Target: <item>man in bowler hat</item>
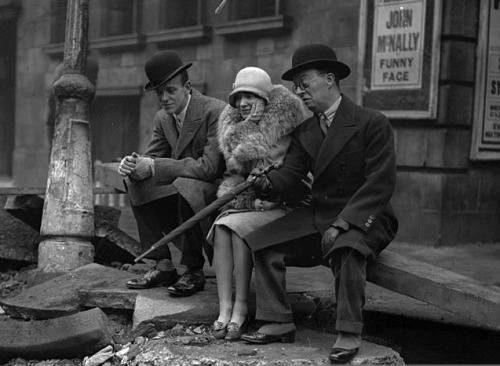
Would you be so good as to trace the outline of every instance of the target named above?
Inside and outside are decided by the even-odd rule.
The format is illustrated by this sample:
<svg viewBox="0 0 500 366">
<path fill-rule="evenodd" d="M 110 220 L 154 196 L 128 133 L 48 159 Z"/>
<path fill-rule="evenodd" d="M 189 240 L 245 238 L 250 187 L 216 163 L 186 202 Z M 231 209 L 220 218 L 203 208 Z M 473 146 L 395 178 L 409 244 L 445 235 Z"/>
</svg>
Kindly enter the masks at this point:
<svg viewBox="0 0 500 366">
<path fill-rule="evenodd" d="M 184 63 L 176 52 L 168 50 L 154 55 L 145 63 L 145 72 L 149 80 L 143 89 L 147 92 L 155 92 L 162 108 L 155 115 L 152 137 L 144 153 L 140 155 L 134 153 L 122 159 L 118 169 L 119 173 L 124 176 L 134 215 L 137 222 L 143 252 L 214 199 L 217 186 L 214 182 L 223 175 L 224 163 L 216 138 L 218 117 L 226 104 L 220 100 L 205 96 L 193 88 L 190 83 L 187 70 L 193 63 Z M 127 288 L 144 289 L 159 286 L 166 286 L 169 293 L 177 296 L 189 296 L 204 289 L 205 281 L 203 270 L 204 261 L 203 246 L 211 260 L 212 251 L 205 239 L 211 224 L 208 217 L 173 242 L 182 251 L 181 264 L 186 266 L 186 271 L 179 277 L 174 265 L 168 245 L 159 248 L 147 257 L 156 260 L 156 265 L 141 278 L 128 281 Z"/>
<path fill-rule="evenodd" d="M 396 168 L 393 130 L 387 118 L 379 112 L 359 106 L 340 92 L 339 82 L 350 74 L 349 67 L 338 60 L 332 47 L 320 44 L 310 44 L 297 49 L 292 58 L 292 68 L 282 75 L 282 79 L 292 81 L 294 91 L 314 115 L 302 123 L 296 130 L 282 167 L 265 175 L 254 172 L 254 186 L 263 197 L 293 194 L 294 187 L 310 172 L 314 175 L 310 205 L 304 205 L 286 216 L 256 230 L 244 238 L 254 252 L 257 304 L 256 319 L 267 322 L 256 332 L 243 335 L 242 339 L 250 343 L 293 342 L 295 331 L 292 312 L 285 288 L 286 264 L 293 262 L 293 258 L 311 258 L 309 265 L 326 264 L 331 268 L 335 280 L 336 316 L 336 328 L 338 335 L 329 355 L 330 363 L 346 363 L 355 356 L 360 346 L 363 324 L 362 311 L 365 299 L 366 265 L 382 251 L 395 236 L 398 224 L 390 203 L 396 180 Z"/>
</svg>

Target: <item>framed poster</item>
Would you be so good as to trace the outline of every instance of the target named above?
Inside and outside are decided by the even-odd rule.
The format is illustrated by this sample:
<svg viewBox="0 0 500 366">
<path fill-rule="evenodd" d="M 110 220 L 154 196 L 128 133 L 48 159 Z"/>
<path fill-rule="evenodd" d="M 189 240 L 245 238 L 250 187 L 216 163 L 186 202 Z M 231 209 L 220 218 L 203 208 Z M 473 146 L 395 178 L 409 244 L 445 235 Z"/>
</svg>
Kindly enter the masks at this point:
<svg viewBox="0 0 500 366">
<path fill-rule="evenodd" d="M 476 78 L 476 82 L 473 129 L 470 158 L 474 160 L 500 160 L 500 0 L 482 0 L 481 5 L 480 24 L 479 31 Z"/>
<path fill-rule="evenodd" d="M 440 53 L 441 0 L 365 0 L 361 13 L 362 18 L 367 20 L 361 23 L 361 34 L 365 34 L 363 64 L 363 89 L 361 99 L 362 105 L 379 110 L 391 118 L 410 119 L 431 119 L 436 117 L 438 81 L 438 72 Z"/>
</svg>

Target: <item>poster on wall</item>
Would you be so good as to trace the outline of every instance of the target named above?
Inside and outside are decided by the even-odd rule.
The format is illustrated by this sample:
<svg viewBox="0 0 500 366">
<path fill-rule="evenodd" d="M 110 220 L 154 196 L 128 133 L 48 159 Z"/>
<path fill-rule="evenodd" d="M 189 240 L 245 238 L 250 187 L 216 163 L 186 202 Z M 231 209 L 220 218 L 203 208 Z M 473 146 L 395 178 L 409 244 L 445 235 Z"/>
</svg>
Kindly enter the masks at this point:
<svg viewBox="0 0 500 366">
<path fill-rule="evenodd" d="M 441 0 L 367 0 L 365 5 L 366 21 L 363 31 L 366 35 L 365 40 L 365 54 L 363 62 L 363 86 L 362 105 L 383 111 L 388 117 L 404 119 L 431 119 L 436 117 L 437 95 L 437 74 L 440 54 L 439 41 Z"/>
<path fill-rule="evenodd" d="M 471 159 L 484 160 L 500 160 L 500 0 L 482 0 L 481 8 L 478 53 L 477 57 L 478 63 L 476 78 L 475 105 L 475 115 L 473 127 L 473 142 L 471 146 Z"/>
</svg>

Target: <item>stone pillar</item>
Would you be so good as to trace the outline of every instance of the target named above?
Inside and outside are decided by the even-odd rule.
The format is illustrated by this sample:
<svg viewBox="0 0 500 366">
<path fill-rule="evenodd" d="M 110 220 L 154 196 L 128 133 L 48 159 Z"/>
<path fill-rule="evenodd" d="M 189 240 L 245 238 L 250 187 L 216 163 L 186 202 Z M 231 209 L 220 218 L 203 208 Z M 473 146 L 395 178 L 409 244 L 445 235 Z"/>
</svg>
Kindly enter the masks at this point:
<svg viewBox="0 0 500 366">
<path fill-rule="evenodd" d="M 57 101 L 56 125 L 51 154 L 46 194 L 41 225 L 41 234 L 44 239 L 38 248 L 38 270 L 44 272 L 65 272 L 93 262 L 94 248 L 90 241 L 94 234 L 90 133 L 89 114 L 89 106 L 95 95 L 95 88 L 85 75 L 88 28 L 88 0 L 68 0 L 68 6 L 64 58 L 64 73 L 52 88 Z"/>
</svg>

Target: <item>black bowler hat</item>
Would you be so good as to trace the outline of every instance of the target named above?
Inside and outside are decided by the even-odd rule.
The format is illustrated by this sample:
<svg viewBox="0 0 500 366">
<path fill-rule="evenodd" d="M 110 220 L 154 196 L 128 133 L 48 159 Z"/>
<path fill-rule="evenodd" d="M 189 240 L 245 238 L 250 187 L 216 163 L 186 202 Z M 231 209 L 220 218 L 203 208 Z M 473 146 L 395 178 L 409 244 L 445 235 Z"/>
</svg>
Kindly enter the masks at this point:
<svg viewBox="0 0 500 366">
<path fill-rule="evenodd" d="M 174 77 L 190 67 L 192 63 L 184 64 L 178 54 L 174 51 L 164 51 L 155 55 L 148 60 L 145 65 L 145 72 L 149 80 L 149 81 L 144 87 L 144 91 L 151 91 L 159 87 Z"/>
<path fill-rule="evenodd" d="M 283 80 L 292 81 L 294 76 L 301 71 L 312 68 L 326 68 L 331 70 L 339 80 L 347 77 L 350 73 L 350 68 L 345 64 L 337 60 L 336 53 L 331 47 L 321 44 L 310 44 L 298 48 L 294 53 L 292 59 L 292 68 L 285 72 L 281 77 Z"/>
</svg>

